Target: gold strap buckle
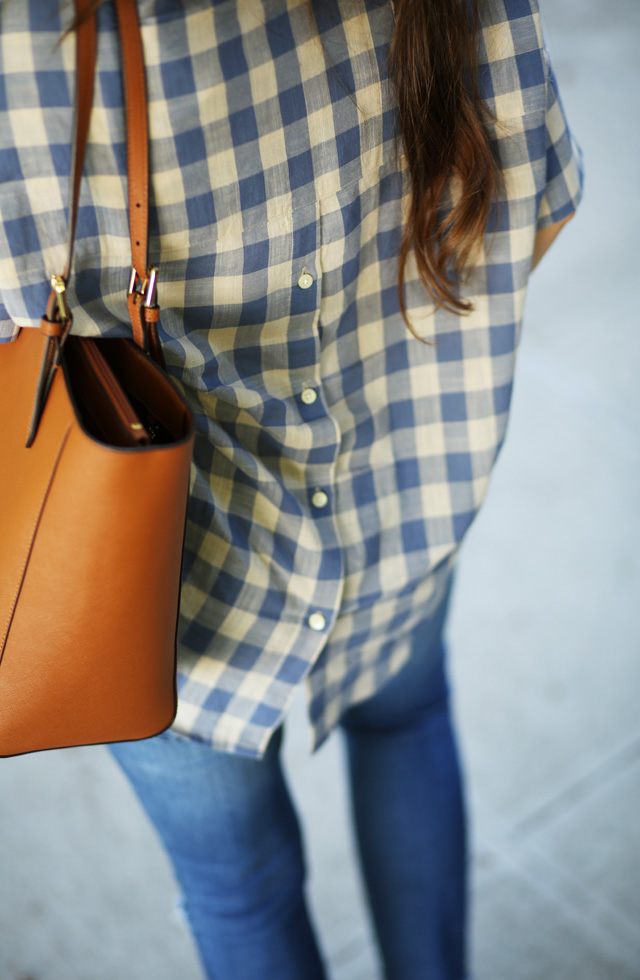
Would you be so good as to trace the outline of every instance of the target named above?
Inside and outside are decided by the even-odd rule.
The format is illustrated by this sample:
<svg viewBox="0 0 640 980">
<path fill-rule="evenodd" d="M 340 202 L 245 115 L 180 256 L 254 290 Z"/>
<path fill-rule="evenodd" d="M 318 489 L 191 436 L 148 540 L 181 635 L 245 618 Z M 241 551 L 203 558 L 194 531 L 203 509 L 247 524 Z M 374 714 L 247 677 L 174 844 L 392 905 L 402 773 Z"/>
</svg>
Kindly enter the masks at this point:
<svg viewBox="0 0 640 980">
<path fill-rule="evenodd" d="M 51 285 L 56 294 L 56 299 L 60 320 L 64 323 L 69 319 L 70 313 L 66 298 L 66 283 L 64 279 L 61 275 L 53 274 L 50 280 Z"/>
<path fill-rule="evenodd" d="M 138 276 L 136 269 L 132 267 L 128 291 L 128 295 L 133 295 L 134 293 L 142 298 L 144 307 L 156 307 L 156 299 L 158 267 L 150 267 L 148 277 L 141 281 Z"/>
</svg>

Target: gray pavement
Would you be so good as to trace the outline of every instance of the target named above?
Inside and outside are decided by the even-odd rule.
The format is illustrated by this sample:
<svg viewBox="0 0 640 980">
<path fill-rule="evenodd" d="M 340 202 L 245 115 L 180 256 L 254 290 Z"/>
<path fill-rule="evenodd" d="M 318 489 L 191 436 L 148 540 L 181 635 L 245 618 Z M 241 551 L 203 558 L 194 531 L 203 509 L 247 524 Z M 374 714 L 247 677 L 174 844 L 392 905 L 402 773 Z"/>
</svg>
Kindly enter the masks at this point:
<svg viewBox="0 0 640 980">
<path fill-rule="evenodd" d="M 474 967 L 476 980 L 640 980 L 640 518 L 638 270 L 640 213 L 640 139 L 638 129 L 640 6 L 636 0 L 574 0 L 545 8 L 545 22 L 567 113 L 586 155 L 587 187 L 583 206 L 532 277 L 507 440 L 493 475 L 487 500 L 463 547 L 449 630 L 455 701 L 471 809 Z M 176 887 L 166 858 L 125 779 L 102 746 L 0 760 L 0 980 L 203 980 L 193 944 L 172 907 Z M 335 737 L 310 758 L 303 699 L 297 698 L 287 727 L 285 757 L 305 826 L 310 866 L 309 896 L 333 980 L 381 980 L 350 838 L 340 741 Z"/>
</svg>

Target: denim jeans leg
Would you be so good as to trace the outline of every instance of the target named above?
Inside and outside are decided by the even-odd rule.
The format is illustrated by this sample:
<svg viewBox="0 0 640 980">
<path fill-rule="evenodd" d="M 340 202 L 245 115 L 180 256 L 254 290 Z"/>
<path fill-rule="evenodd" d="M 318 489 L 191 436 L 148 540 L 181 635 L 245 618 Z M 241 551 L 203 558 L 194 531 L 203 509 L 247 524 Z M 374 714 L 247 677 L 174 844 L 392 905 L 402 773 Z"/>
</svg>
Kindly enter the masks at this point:
<svg viewBox="0 0 640 980">
<path fill-rule="evenodd" d="M 342 718 L 350 782 L 352 811 L 366 888 L 388 980 L 463 980 L 467 975 L 467 832 L 462 773 L 449 706 L 449 688 L 445 670 L 446 652 L 442 636 L 448 605 L 448 594 L 435 617 L 416 632 L 413 653 L 406 667 L 373 697 L 351 708 Z"/>
<path fill-rule="evenodd" d="M 147 740 L 109 744 L 109 750 L 130 781 L 171 859 L 183 896 L 182 903 L 209 980 L 326 980 L 304 896 L 305 867 L 299 822 L 282 772 L 279 756 L 282 732 L 280 728 L 271 740 L 265 758 L 261 761 L 214 751 L 208 745 L 166 733 Z"/>
</svg>

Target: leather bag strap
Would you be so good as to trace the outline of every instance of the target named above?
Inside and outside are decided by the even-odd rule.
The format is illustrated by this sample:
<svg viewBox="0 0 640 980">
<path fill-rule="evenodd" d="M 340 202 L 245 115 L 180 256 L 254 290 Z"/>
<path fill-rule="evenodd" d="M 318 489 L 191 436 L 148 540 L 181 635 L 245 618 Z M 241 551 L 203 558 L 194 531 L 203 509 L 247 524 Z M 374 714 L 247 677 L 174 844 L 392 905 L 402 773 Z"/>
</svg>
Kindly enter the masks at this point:
<svg viewBox="0 0 640 980">
<path fill-rule="evenodd" d="M 115 0 L 122 55 L 125 90 L 130 243 L 132 258 L 132 272 L 128 294 L 128 307 L 135 344 L 149 354 L 166 371 L 166 367 L 157 331 L 159 308 L 156 301 L 157 269 L 149 269 L 147 264 L 149 192 L 148 112 L 142 41 L 135 0 Z M 41 365 L 27 447 L 33 443 L 43 409 L 59 363 L 61 351 L 72 326 L 72 315 L 66 300 L 66 288 L 71 274 L 81 182 L 93 100 L 97 44 L 96 14 L 93 0 L 74 0 L 75 12 L 80 21 L 76 31 L 76 84 L 73 140 L 69 190 L 67 257 L 64 273 L 51 276 L 52 289 L 40 329 L 48 338 Z"/>
<path fill-rule="evenodd" d="M 129 217 L 132 264 L 141 283 L 148 278 L 148 216 L 149 182 L 148 122 L 146 86 L 143 51 L 136 4 L 130 0 L 115 0 L 115 4 L 120 34 L 125 86 L 128 171 L 128 187 Z"/>
<path fill-rule="evenodd" d="M 137 8 L 135 0 L 115 0 L 122 52 L 125 85 L 128 175 L 129 218 L 132 262 L 132 271 L 128 296 L 128 306 L 135 342 L 149 353 L 165 369 L 164 360 L 157 333 L 159 310 L 156 300 L 157 269 L 148 267 L 149 160 L 148 109 L 143 47 Z"/>
<path fill-rule="evenodd" d="M 66 289 L 71 273 L 77 221 L 80 188 L 93 99 L 97 40 L 95 16 L 85 16 L 91 5 L 91 0 L 75 0 L 76 15 L 85 17 L 76 29 L 76 71 L 74 120 L 69 188 L 67 245 L 67 256 L 63 274 L 51 276 L 52 290 L 42 322 L 42 330 L 51 338 L 59 338 L 63 344 L 70 329 L 72 319 L 66 298 Z"/>
<path fill-rule="evenodd" d="M 135 0 L 115 0 L 122 55 L 125 92 L 126 116 L 128 203 L 132 272 L 128 300 L 134 338 L 137 345 L 159 360 L 147 334 L 155 332 L 159 314 L 156 299 L 157 270 L 148 268 L 149 160 L 148 133 L 148 113 L 143 48 L 136 4 Z M 80 188 L 93 99 L 96 56 L 96 18 L 92 0 L 74 0 L 76 15 L 82 19 L 76 31 L 76 83 L 75 114 L 69 201 L 67 262 L 62 276 L 52 277 L 52 290 L 42 330 L 52 337 L 60 337 L 63 343 L 70 328 L 71 315 L 66 305 L 65 290 L 71 273 Z"/>
<path fill-rule="evenodd" d="M 67 257 L 63 273 L 51 275 L 52 288 L 44 315 L 41 320 L 41 332 L 48 338 L 43 353 L 26 444 L 27 449 L 33 444 L 52 383 L 58 368 L 61 350 L 71 329 L 72 317 L 66 298 L 66 289 L 71 273 L 77 221 L 80 188 L 93 99 L 97 38 L 95 15 L 84 16 L 76 31 L 75 37 L 76 51 L 76 72 L 74 121 L 69 188 L 67 245 Z M 75 15 L 81 17 L 90 10 L 92 0 L 75 0 Z"/>
<path fill-rule="evenodd" d="M 79 196 L 87 138 L 89 129 L 94 90 L 97 38 L 96 23 L 95 16 L 89 16 L 78 26 L 76 40 L 76 82 L 74 131 L 70 180 L 67 258 L 63 277 L 67 283 L 71 270 L 77 220 Z M 76 13 L 81 14 L 88 5 L 88 0 L 76 0 Z"/>
</svg>

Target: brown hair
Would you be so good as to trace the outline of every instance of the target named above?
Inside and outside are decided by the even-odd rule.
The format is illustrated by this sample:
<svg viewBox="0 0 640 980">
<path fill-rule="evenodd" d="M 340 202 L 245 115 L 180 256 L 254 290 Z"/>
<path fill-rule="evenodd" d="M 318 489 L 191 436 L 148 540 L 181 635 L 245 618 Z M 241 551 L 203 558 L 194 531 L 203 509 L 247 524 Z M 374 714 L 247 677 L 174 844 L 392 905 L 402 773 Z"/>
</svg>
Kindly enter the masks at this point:
<svg viewBox="0 0 640 980">
<path fill-rule="evenodd" d="M 407 317 L 403 288 L 408 252 L 413 245 L 418 274 L 436 306 L 459 314 L 472 311 L 472 303 L 459 298 L 458 287 L 473 251 L 485 233 L 492 204 L 502 186 L 502 173 L 493 151 L 484 123 L 492 117 L 479 92 L 477 38 L 479 0 L 395 0 L 396 22 L 389 53 L 389 78 L 397 96 L 401 137 L 411 179 L 411 204 L 403 229 L 399 255 L 398 296 L 402 318 L 417 338 Z M 91 0 L 86 14 L 96 10 L 105 0 Z"/>
<path fill-rule="evenodd" d="M 398 289 L 401 312 L 408 326 L 403 295 L 404 271 L 412 243 L 419 276 L 436 305 L 456 313 L 469 312 L 473 305 L 459 298 L 457 284 L 474 249 L 485 233 L 491 207 L 504 181 L 485 128 L 485 120 L 493 118 L 480 95 L 477 76 L 478 62 L 477 44 L 478 0 L 395 0 L 396 22 L 389 55 L 389 76 L 397 94 L 402 140 L 411 178 L 412 198 L 400 248 Z M 455 178 L 457 189 L 446 214 L 442 206 L 447 189 L 452 190 L 451 178 Z"/>
</svg>

